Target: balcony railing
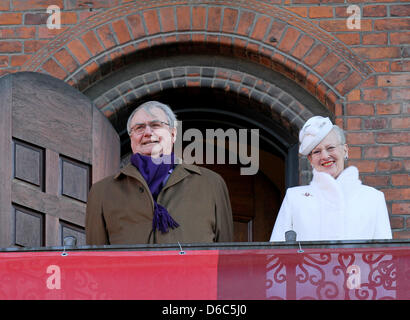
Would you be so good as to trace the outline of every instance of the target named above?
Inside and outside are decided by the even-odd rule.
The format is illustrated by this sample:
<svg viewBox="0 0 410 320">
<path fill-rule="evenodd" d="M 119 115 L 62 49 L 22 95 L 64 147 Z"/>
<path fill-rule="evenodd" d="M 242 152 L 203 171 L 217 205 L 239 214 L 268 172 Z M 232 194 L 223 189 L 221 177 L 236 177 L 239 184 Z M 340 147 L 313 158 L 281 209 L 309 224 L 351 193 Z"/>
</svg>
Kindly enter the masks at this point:
<svg viewBox="0 0 410 320">
<path fill-rule="evenodd" d="M 0 299 L 143 299 L 190 300 L 194 299 L 221 300 L 316 299 L 359 300 L 396 299 L 410 299 L 410 241 L 387 240 L 383 241 L 323 241 L 319 242 L 243 243 L 106 246 L 19 248 L 0 249 Z"/>
</svg>

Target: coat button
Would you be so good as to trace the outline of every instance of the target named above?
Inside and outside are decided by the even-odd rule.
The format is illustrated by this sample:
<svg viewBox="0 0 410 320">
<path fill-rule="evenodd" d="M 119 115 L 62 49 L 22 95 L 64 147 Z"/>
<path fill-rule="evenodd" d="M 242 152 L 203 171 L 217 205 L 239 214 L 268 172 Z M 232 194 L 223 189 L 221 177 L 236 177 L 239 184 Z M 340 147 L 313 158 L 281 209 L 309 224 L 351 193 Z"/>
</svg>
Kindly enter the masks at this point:
<svg viewBox="0 0 410 320">
<path fill-rule="evenodd" d="M 139 187 L 139 192 L 142 193 L 144 192 L 144 188 L 143 187 Z"/>
</svg>

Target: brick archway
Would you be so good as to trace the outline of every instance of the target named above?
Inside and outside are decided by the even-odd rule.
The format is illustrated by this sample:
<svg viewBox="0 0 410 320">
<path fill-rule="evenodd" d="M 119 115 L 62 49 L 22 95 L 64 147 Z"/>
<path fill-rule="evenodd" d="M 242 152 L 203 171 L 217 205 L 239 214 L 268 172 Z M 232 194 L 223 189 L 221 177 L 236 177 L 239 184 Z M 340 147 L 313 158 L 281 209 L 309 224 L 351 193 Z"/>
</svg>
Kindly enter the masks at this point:
<svg viewBox="0 0 410 320">
<path fill-rule="evenodd" d="M 212 49 L 213 54 L 227 55 L 253 62 L 280 73 L 293 80 L 315 97 L 337 117 L 342 115 L 344 97 L 370 75 L 372 69 L 341 42 L 309 22 L 287 10 L 269 3 L 252 0 L 240 3 L 228 0 L 214 1 L 178 1 L 158 0 L 154 1 L 123 4 L 91 17 L 56 37 L 40 50 L 22 67 L 21 71 L 32 71 L 48 73 L 67 82 L 82 91 L 111 72 L 122 67 L 133 60 L 134 55 L 157 48 L 172 46 L 186 53 L 193 48 L 203 52 Z"/>
<path fill-rule="evenodd" d="M 287 90 L 276 84 L 287 80 L 282 77 L 274 81 L 267 76 L 263 77 L 257 72 L 263 69 L 252 72 L 248 72 L 254 65 L 242 63 L 240 70 L 234 68 L 230 65 L 233 60 L 228 58 L 213 58 L 211 63 L 206 62 L 213 57 L 205 55 L 195 56 L 178 55 L 174 57 L 168 56 L 166 63 L 159 63 L 155 61 L 149 63 L 145 62 L 138 65 L 129 65 L 128 75 L 121 75 L 121 71 L 112 74 L 98 84 L 85 90 L 84 93 L 92 99 L 97 107 L 109 118 L 118 132 L 125 131 L 124 119 L 115 116 L 122 112 L 130 113 L 137 103 L 149 97 L 154 97 L 165 91 L 184 88 L 199 89 L 210 89 L 228 94 L 240 104 L 246 104 L 249 108 L 265 114 L 279 125 L 287 130 L 290 135 L 297 137 L 298 132 L 306 120 L 313 115 L 312 109 L 319 113 L 325 113 L 325 108 L 311 98 L 310 108 L 305 107 L 307 94 L 293 94 L 289 88 L 290 81 L 288 81 Z M 328 111 L 329 116 L 333 115 Z"/>
</svg>

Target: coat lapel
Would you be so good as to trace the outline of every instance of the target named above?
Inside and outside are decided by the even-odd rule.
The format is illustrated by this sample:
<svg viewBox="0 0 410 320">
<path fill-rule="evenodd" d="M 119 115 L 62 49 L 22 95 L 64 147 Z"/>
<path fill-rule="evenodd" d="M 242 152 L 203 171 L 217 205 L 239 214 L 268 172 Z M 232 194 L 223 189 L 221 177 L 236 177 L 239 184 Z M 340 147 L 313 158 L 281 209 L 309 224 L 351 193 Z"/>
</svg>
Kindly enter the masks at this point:
<svg viewBox="0 0 410 320">
<path fill-rule="evenodd" d="M 135 166 L 130 163 L 129 164 L 122 168 L 119 173 L 117 173 L 114 177 L 114 179 L 118 179 L 121 175 L 125 175 L 126 176 L 131 177 L 137 180 L 143 185 L 151 200 L 152 208 L 154 208 L 154 201 L 148 185 L 146 181 L 139 171 L 135 167 Z"/>
<path fill-rule="evenodd" d="M 184 179 L 192 173 L 189 172 L 195 172 L 193 173 L 201 174 L 200 168 L 194 165 L 186 164 L 183 163 L 176 166 L 166 184 L 162 190 L 161 189 L 161 193 L 172 186 L 178 183 Z"/>
<path fill-rule="evenodd" d="M 141 182 L 144 186 L 145 187 L 149 189 L 147 183 L 144 178 L 138 170 L 130 163 L 121 169 L 120 168 L 120 172 L 113 178 L 116 179 L 123 174 L 134 178 Z"/>
</svg>

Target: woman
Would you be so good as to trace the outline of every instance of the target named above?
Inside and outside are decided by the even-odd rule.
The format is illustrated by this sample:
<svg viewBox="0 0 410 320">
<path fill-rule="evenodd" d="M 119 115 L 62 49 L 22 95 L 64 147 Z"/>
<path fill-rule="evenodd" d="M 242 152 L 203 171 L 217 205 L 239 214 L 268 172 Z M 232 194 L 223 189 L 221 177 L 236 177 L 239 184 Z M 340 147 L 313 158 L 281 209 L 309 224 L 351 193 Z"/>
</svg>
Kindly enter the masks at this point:
<svg viewBox="0 0 410 320">
<path fill-rule="evenodd" d="M 329 240 L 392 239 L 388 213 L 383 193 L 371 187 L 363 185 L 359 179 L 359 173 L 357 168 L 353 166 L 344 169 L 344 162 L 348 157 L 348 147 L 345 143 L 343 130 L 332 124 L 328 117 L 315 116 L 308 120 L 299 133 L 300 148 L 299 153 L 306 156 L 313 168 L 313 179 L 309 185 L 290 188 L 287 191 L 274 226 L 270 241 L 285 241 L 285 231 L 292 230 L 297 234 L 297 241 Z"/>
</svg>

